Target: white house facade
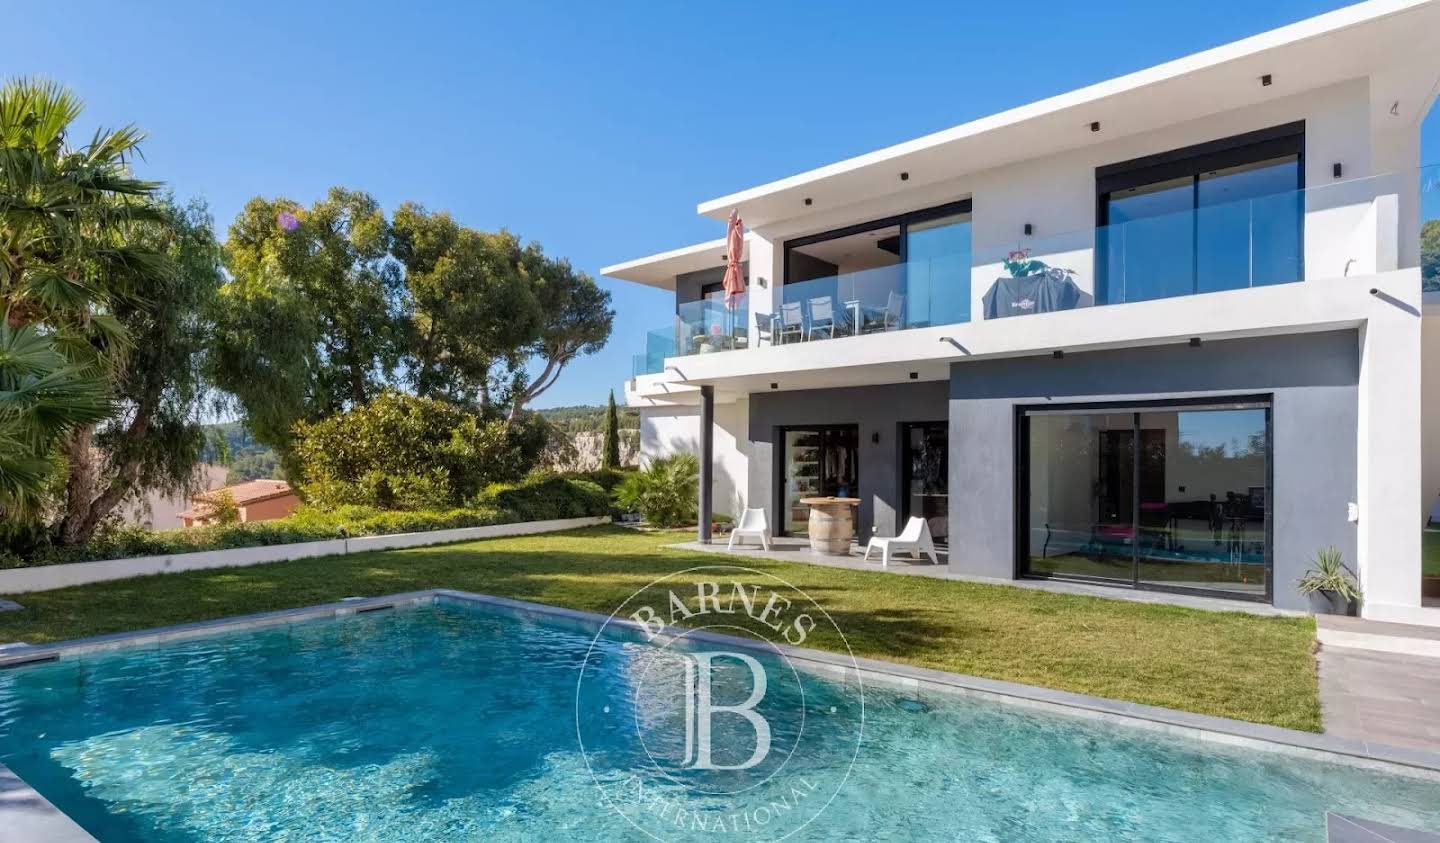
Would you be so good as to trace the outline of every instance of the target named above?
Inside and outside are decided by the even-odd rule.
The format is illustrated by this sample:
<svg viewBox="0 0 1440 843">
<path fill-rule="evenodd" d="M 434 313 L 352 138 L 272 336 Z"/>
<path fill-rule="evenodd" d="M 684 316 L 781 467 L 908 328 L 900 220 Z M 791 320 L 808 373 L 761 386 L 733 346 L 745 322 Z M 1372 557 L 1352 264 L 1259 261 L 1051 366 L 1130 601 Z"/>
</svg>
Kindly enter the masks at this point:
<svg viewBox="0 0 1440 843">
<path fill-rule="evenodd" d="M 1440 329 L 1426 307 L 1419 228 L 1440 215 L 1440 171 L 1420 162 L 1420 126 L 1440 86 L 1440 1 L 1369 2 L 698 205 L 699 213 L 722 221 L 735 209 L 745 221 L 746 296 L 727 304 L 719 287 L 726 259 L 723 239 L 605 267 L 608 277 L 675 290 L 677 319 L 647 336 L 625 398 L 641 411 L 643 459 L 683 450 L 702 454 L 714 512 L 762 506 L 777 532 L 803 533 L 805 495 L 858 497 L 858 537 L 893 535 L 910 516 L 925 518 L 957 573 L 1003 578 L 1055 577 L 1309 607 L 1295 585 L 1321 548 L 1338 547 L 1364 587 L 1364 615 L 1383 620 L 1440 624 L 1440 612 L 1422 599 L 1421 528 L 1440 490 Z"/>
</svg>

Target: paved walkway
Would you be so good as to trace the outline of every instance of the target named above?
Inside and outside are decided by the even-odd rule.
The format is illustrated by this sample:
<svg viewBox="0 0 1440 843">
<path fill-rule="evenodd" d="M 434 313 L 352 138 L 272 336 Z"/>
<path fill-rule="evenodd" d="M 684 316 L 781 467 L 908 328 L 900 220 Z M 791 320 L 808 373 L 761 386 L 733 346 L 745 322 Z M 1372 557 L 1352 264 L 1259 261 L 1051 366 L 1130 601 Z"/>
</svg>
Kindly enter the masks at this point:
<svg viewBox="0 0 1440 843">
<path fill-rule="evenodd" d="M 1440 658 L 1340 647 L 1322 644 L 1318 653 L 1320 695 L 1326 734 L 1400 747 L 1440 752 Z"/>
</svg>

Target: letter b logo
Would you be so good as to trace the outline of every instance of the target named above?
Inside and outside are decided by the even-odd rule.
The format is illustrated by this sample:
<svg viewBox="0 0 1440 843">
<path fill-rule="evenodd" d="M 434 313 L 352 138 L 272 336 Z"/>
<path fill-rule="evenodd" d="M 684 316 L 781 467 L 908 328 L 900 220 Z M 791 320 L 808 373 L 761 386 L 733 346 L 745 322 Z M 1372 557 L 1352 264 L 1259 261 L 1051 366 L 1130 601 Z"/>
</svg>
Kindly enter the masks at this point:
<svg viewBox="0 0 1440 843">
<path fill-rule="evenodd" d="M 771 744 L 771 730 L 768 722 L 754 707 L 766 696 L 767 676 L 759 662 L 749 655 L 733 652 L 688 654 L 684 657 L 686 734 L 683 766 L 691 769 L 712 770 L 742 770 L 754 767 L 767 757 Z M 732 765 L 717 764 L 713 761 L 711 747 L 713 717 L 719 714 L 738 716 L 748 721 L 754 733 L 754 750 L 744 763 Z M 739 704 L 716 705 L 712 695 L 713 663 L 722 658 L 734 659 L 745 665 L 751 674 L 751 694 Z"/>
</svg>

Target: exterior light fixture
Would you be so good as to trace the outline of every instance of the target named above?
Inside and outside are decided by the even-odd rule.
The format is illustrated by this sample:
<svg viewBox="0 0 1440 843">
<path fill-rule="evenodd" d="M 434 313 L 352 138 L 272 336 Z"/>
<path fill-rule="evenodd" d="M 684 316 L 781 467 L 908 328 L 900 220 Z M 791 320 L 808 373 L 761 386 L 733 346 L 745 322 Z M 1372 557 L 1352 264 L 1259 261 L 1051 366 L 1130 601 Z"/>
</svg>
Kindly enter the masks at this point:
<svg viewBox="0 0 1440 843">
<path fill-rule="evenodd" d="M 1033 234 L 1033 225 L 1030 223 L 1025 223 L 1023 227 L 1023 233 L 1028 236 Z"/>
<path fill-rule="evenodd" d="M 1064 358 L 1064 354 L 1063 350 L 1053 350 L 1052 355 L 1053 359 L 1060 360 Z"/>
<path fill-rule="evenodd" d="M 1340 162 L 1335 162 L 1332 167 L 1332 173 L 1334 178 L 1342 178 L 1343 167 Z"/>
<path fill-rule="evenodd" d="M 909 175 L 908 171 L 904 171 L 906 172 L 901 172 L 899 177 L 901 181 L 906 181 L 909 179 Z"/>
<path fill-rule="evenodd" d="M 873 444 L 879 444 L 880 440 L 880 432 L 876 431 L 872 433 L 871 440 Z"/>
<path fill-rule="evenodd" d="M 807 206 L 811 206 L 813 203 L 813 199 L 807 196 L 804 200 L 804 204 Z"/>
<path fill-rule="evenodd" d="M 909 372 L 909 380 L 918 380 L 918 372 L 911 371 L 913 372 Z"/>
<path fill-rule="evenodd" d="M 1260 77 L 1261 86 L 1266 87 L 1271 86 L 1273 81 L 1271 74 L 1265 74 Z"/>
<path fill-rule="evenodd" d="M 778 383 L 776 382 L 772 382 L 770 383 L 770 387 L 773 391 L 774 390 L 778 389 Z"/>
<path fill-rule="evenodd" d="M 1090 132 L 1100 132 L 1100 124 L 1098 121 L 1090 122 Z"/>
<path fill-rule="evenodd" d="M 1189 339 L 1189 346 L 1193 348 L 1198 348 L 1202 346 L 1202 341 L 1200 337 L 1193 337 Z"/>
</svg>

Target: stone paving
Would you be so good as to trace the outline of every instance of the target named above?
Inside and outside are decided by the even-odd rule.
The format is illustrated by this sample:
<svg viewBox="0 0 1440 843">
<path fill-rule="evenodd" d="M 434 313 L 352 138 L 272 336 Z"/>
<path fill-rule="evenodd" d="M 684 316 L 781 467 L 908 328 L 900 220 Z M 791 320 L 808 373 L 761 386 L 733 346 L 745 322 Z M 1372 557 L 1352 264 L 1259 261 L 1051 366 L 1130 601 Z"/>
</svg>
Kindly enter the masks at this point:
<svg viewBox="0 0 1440 843">
<path fill-rule="evenodd" d="M 1320 695 L 1326 735 L 1440 753 L 1440 659 L 1429 657 L 1327 646 L 1319 650 Z"/>
</svg>

